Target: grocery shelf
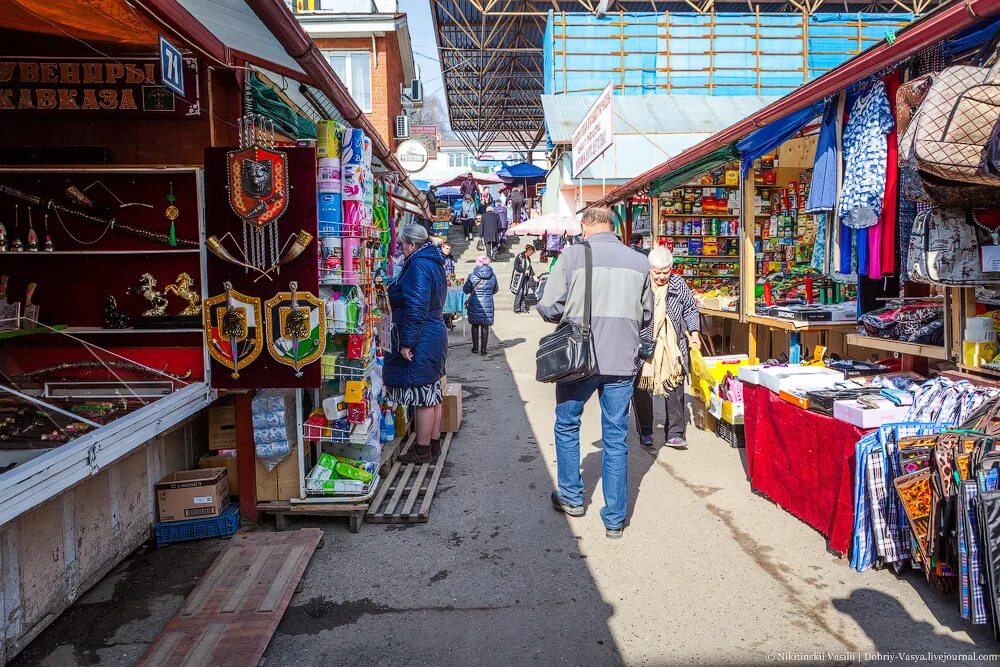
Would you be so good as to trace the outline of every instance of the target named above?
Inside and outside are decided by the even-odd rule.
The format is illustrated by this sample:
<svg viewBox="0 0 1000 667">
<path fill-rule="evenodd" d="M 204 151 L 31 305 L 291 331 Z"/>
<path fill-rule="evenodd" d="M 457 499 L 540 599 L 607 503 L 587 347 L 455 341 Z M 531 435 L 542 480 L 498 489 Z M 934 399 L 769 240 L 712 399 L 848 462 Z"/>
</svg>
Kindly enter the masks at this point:
<svg viewBox="0 0 1000 667">
<path fill-rule="evenodd" d="M 715 214 L 711 213 L 693 214 L 681 214 L 665 213 L 661 211 L 660 218 L 673 218 L 692 219 L 715 218 L 722 218 L 737 219 L 741 216 L 738 214 Z"/>
</svg>

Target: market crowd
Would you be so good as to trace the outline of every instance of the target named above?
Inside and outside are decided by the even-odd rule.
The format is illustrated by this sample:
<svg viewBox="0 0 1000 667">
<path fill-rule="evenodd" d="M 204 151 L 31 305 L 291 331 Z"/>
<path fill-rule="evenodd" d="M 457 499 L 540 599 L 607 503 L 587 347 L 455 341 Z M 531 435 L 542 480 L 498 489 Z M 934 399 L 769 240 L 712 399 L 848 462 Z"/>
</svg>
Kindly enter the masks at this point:
<svg viewBox="0 0 1000 667">
<path fill-rule="evenodd" d="M 559 487 L 551 493 L 552 506 L 570 516 L 584 515 L 579 436 L 584 405 L 596 394 L 602 411 L 602 474 L 605 505 L 601 512 L 608 538 L 620 539 L 627 516 L 627 438 L 630 412 L 634 412 L 640 445 L 653 449 L 653 397 L 660 397 L 665 407 L 665 445 L 681 449 L 686 448 L 684 385 L 690 366 L 690 349 L 700 349 L 700 321 L 694 296 L 682 277 L 673 272 L 673 256 L 665 246 L 645 250 L 642 238 L 633 236 L 627 246 L 616 234 L 611 211 L 596 207 L 583 214 L 581 241 L 564 248 L 547 275 L 536 309 L 547 322 L 585 327 L 591 334 L 594 371 L 572 381 L 556 383 L 555 437 Z M 396 240 L 405 260 L 388 290 L 392 312 L 392 347 L 385 361 L 385 384 L 393 400 L 416 407 L 416 442 L 403 461 L 418 463 L 432 461 L 440 452 L 441 383 L 448 353 L 445 307 L 449 282 L 454 279 L 455 264 L 449 243 L 436 243 L 423 225 L 411 224 L 401 229 Z M 474 353 L 486 356 L 499 285 L 488 250 L 462 285 Z M 536 247 L 529 243 L 516 257 L 511 285 L 515 313 L 527 312 L 538 285 L 532 262 Z M 463 195 L 462 216 L 474 210 L 476 189 L 470 178 L 470 192 Z M 469 241 L 470 222 L 463 218 L 463 233 Z"/>
</svg>

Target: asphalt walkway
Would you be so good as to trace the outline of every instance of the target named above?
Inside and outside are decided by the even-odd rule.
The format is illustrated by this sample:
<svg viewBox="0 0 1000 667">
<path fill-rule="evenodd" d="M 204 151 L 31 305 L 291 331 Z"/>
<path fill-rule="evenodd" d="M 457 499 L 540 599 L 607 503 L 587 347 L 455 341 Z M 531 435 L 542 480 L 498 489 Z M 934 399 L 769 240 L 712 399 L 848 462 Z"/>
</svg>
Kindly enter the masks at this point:
<svg viewBox="0 0 1000 667">
<path fill-rule="evenodd" d="M 870 653 L 893 654 L 895 664 L 913 664 L 919 654 L 971 656 L 997 650 L 988 628 L 971 626 L 960 618 L 956 597 L 942 598 L 917 574 L 857 573 L 826 551 L 822 536 L 748 489 L 737 452 L 707 433 L 690 429 L 688 450 L 661 449 L 654 457 L 635 445 L 629 455 L 630 521 L 623 541 L 606 540 L 601 520 L 599 417 L 596 401 L 587 409 L 583 431 L 583 467 L 588 486 L 587 516 L 575 520 L 552 511 L 548 498 L 556 468 L 552 432 L 553 388 L 534 382 L 534 353 L 538 338 L 551 329 L 534 314 L 514 315 L 509 291 L 500 289 L 497 323 L 488 356 L 472 356 L 460 322 L 450 341 L 449 378 L 464 385 L 465 422 L 453 445 L 428 524 L 391 526 L 366 524 L 358 535 L 348 533 L 346 521 L 295 521 L 293 526 L 322 526 L 326 545 L 315 553 L 302 583 L 265 656 L 265 665 L 607 665 L 860 663 Z M 222 544 L 207 541 L 143 550 L 128 560 L 51 626 L 15 663 L 132 665 L 172 616 Z M 471 271 L 476 251 L 456 243 L 460 275 Z M 509 255 L 495 263 L 503 288 L 509 283 L 511 261 Z M 936 658 L 937 663 L 978 664 L 977 660 Z"/>
</svg>

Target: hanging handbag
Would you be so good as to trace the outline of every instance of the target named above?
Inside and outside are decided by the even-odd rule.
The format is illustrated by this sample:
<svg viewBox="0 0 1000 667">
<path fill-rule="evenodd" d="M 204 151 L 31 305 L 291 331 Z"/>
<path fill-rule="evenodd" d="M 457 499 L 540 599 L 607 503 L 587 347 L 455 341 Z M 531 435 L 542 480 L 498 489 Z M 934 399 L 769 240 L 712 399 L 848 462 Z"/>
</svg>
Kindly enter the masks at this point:
<svg viewBox="0 0 1000 667">
<path fill-rule="evenodd" d="M 585 255 L 585 295 L 583 320 L 579 325 L 564 316 L 553 333 L 541 338 L 536 357 L 536 381 L 548 383 L 571 383 L 585 379 L 595 374 L 597 370 L 596 357 L 592 336 L 592 296 L 593 266 L 592 249 L 589 243 L 583 243 Z"/>
<path fill-rule="evenodd" d="M 900 153 L 907 156 L 912 146 L 913 155 L 920 170 L 948 180 L 974 184 L 1000 186 L 1000 176 L 984 173 L 982 166 L 987 142 L 1000 115 L 1000 83 L 995 81 L 999 62 L 991 68 L 968 66 L 952 66 L 933 76 L 927 93 L 900 140 Z"/>
<path fill-rule="evenodd" d="M 1000 283 L 1000 273 L 982 271 L 979 241 L 976 228 L 972 225 L 972 211 L 950 208 L 935 208 L 918 214 L 913 226 L 908 249 L 908 271 L 911 280 L 924 283 L 952 285 L 982 285 Z"/>
</svg>

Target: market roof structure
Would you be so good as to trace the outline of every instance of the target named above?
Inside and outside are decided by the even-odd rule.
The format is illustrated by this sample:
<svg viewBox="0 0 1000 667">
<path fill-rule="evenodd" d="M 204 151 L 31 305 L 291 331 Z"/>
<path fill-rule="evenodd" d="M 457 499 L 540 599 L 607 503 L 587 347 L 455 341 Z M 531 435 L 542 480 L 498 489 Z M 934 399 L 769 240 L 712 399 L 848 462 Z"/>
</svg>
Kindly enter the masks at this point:
<svg viewBox="0 0 1000 667">
<path fill-rule="evenodd" d="M 823 0 L 790 0 L 778 3 L 754 3 L 750 1 L 692 0 L 669 2 L 650 0 L 430 0 L 435 26 L 451 126 L 472 153 L 479 156 L 497 142 L 510 143 L 527 152 L 535 148 L 545 139 L 541 96 L 544 91 L 543 38 L 549 13 L 575 12 L 615 14 L 637 12 L 775 12 L 813 13 L 825 8 Z M 945 0 L 842 0 L 829 4 L 830 11 L 878 12 L 907 11 L 918 15 Z"/>
<path fill-rule="evenodd" d="M 1000 14 L 1000 5 L 993 0 L 966 0 L 941 7 L 867 50 L 760 110 L 621 185 L 588 206 L 607 206 L 653 188 L 659 192 L 715 165 L 740 156 L 736 143 L 763 128 L 769 130 L 796 115 L 810 116 L 809 109 L 827 97 L 854 84 L 894 63 L 899 62 L 943 39 L 988 18 L 995 19 L 987 26 L 994 31 Z M 975 44 L 982 41 L 982 34 L 954 41 Z M 967 44 L 954 44 L 954 48 L 966 48 Z"/>
</svg>

